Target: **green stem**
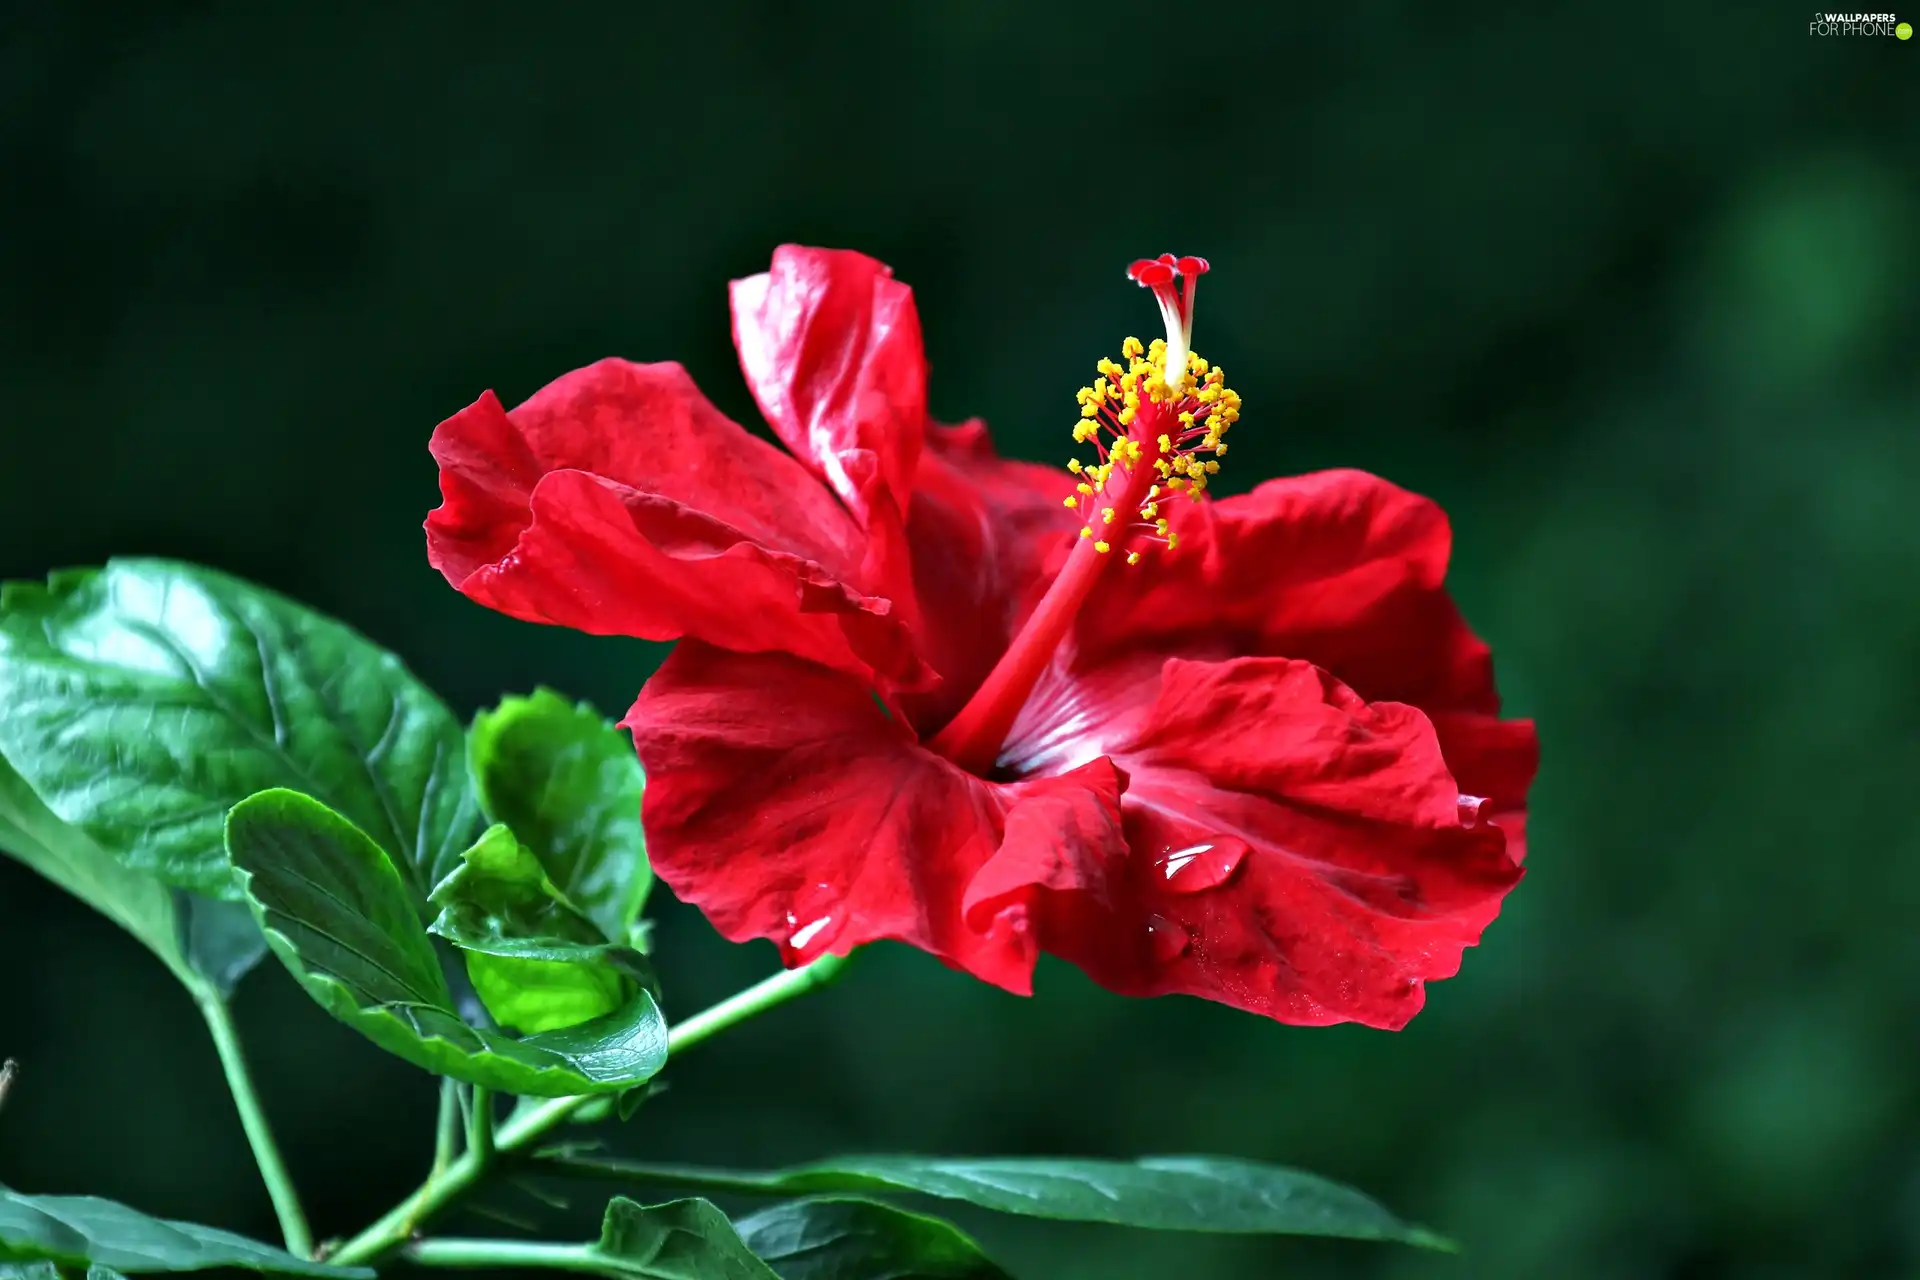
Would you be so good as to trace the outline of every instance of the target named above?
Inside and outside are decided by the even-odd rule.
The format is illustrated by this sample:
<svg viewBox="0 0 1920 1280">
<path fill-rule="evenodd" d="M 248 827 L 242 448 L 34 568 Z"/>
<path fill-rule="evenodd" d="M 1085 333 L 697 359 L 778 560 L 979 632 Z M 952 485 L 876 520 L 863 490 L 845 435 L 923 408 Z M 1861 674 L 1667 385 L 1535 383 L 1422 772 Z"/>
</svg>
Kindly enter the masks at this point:
<svg viewBox="0 0 1920 1280">
<path fill-rule="evenodd" d="M 477 1086 L 472 1089 L 467 1124 L 467 1150 L 483 1162 L 491 1158 L 495 1150 L 495 1120 L 493 1095 L 490 1090 Z"/>
<path fill-rule="evenodd" d="M 439 1177 L 449 1167 L 458 1153 L 461 1111 L 460 1083 L 450 1078 L 442 1078 L 436 1129 L 436 1140 L 434 1161 L 431 1170 L 431 1177 Z"/>
<path fill-rule="evenodd" d="M 345 1243 L 329 1260 L 337 1265 L 362 1265 L 378 1260 L 405 1243 L 417 1227 L 467 1193 L 486 1172 L 494 1152 L 514 1154 L 537 1142 L 593 1098 L 589 1095 L 554 1098 L 509 1117 L 484 1149 L 470 1149 L 379 1220 Z M 722 1001 L 670 1029 L 668 1039 L 669 1058 L 749 1018 L 830 983 L 842 973 L 851 958 L 828 955 L 803 968 L 781 972 Z M 471 1266 L 496 1265 L 499 1255 L 495 1253 L 485 1262 L 426 1262 L 422 1265 Z M 575 1247 L 517 1245 L 522 1248 L 565 1250 Z"/>
<path fill-rule="evenodd" d="M 196 999 L 211 1035 L 248 1142 L 279 1221 L 287 1250 L 300 1258 L 313 1257 L 313 1238 L 298 1196 L 253 1085 L 238 1036 L 224 999 L 208 991 Z"/>
<path fill-rule="evenodd" d="M 409 1262 L 426 1267 L 487 1269 L 520 1267 L 576 1271 L 603 1272 L 607 1261 L 589 1245 L 479 1239 L 440 1239 L 414 1242 L 401 1255 Z"/>
</svg>

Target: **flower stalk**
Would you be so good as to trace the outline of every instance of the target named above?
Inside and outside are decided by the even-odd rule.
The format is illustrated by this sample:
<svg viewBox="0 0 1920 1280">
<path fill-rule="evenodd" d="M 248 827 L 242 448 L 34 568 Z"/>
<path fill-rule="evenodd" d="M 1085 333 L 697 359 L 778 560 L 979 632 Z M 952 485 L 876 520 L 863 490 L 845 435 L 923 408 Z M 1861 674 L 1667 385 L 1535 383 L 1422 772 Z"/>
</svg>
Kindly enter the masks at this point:
<svg viewBox="0 0 1920 1280">
<path fill-rule="evenodd" d="M 303 1258 L 313 1257 L 313 1237 L 300 1200 L 260 1102 L 226 1001 L 209 991 L 195 1000 L 213 1040 L 234 1103 L 258 1168 L 276 1214 L 288 1252 Z"/>
<path fill-rule="evenodd" d="M 477 1088 L 469 1121 L 468 1149 L 384 1216 L 340 1247 L 328 1260 L 340 1265 L 364 1265 L 384 1258 L 407 1243 L 416 1230 L 476 1187 L 498 1159 L 525 1151 L 593 1099 L 590 1095 L 555 1098 L 515 1114 L 494 1130 L 489 1094 Z M 828 955 L 803 968 L 781 972 L 727 998 L 669 1029 L 669 1058 L 748 1019 L 831 983 L 844 971 L 852 957 Z M 486 1262 L 436 1262 L 414 1257 L 410 1250 L 409 1258 L 424 1265 L 542 1265 L 501 1261 L 497 1252 Z M 468 1242 L 493 1248 L 494 1242 Z M 557 1249 L 563 1246 L 522 1246 Z"/>
</svg>

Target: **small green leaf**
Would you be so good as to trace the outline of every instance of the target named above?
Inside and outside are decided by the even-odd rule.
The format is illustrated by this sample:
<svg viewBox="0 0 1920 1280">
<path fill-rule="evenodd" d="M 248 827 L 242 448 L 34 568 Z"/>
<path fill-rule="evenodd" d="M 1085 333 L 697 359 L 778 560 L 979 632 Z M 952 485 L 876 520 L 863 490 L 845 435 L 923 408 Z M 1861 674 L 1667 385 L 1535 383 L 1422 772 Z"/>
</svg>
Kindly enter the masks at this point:
<svg viewBox="0 0 1920 1280">
<path fill-rule="evenodd" d="M 255 794 L 235 807 L 227 820 L 227 845 L 240 882 L 271 947 L 319 1004 L 384 1048 L 431 1071 L 509 1094 L 551 1096 L 618 1092 L 651 1078 L 666 1061 L 666 1028 L 651 994 L 637 989 L 621 1009 L 585 1024 L 517 1039 L 495 1030 L 475 1028 L 460 1020 L 429 938 L 418 922 L 401 877 L 384 851 L 347 819 L 311 797 L 284 789 Z"/>
<path fill-rule="evenodd" d="M 23 1264 L 0 1264 L 0 1280 L 63 1280 L 58 1267 L 49 1261 Z M 90 1268 L 89 1273 L 90 1280 L 94 1269 Z"/>
<path fill-rule="evenodd" d="M 626 942 L 651 885 L 641 823 L 642 773 L 633 746 L 626 736 L 586 704 L 572 705 L 551 690 L 538 689 L 530 697 L 508 697 L 495 710 L 477 715 L 468 739 L 469 765 L 483 809 L 491 821 L 506 824 L 535 855 L 564 896 L 594 921 L 605 940 Z"/>
<path fill-rule="evenodd" d="M 196 996 L 209 991 L 224 997 L 265 952 L 266 943 L 245 907 L 175 890 L 111 857 L 80 831 L 56 818 L 4 759 L 0 757 L 0 849 L 112 919 L 154 953 Z"/>
<path fill-rule="evenodd" d="M 551 881 L 540 864 L 505 825 L 495 825 L 462 855 L 462 864 L 435 888 L 430 901 L 442 911 L 428 929 L 462 948 L 470 980 L 491 1016 L 500 1024 L 530 1033 L 575 1025 L 615 1010 L 628 1000 L 635 978 L 653 990 L 650 964 L 637 951 L 612 945 Z"/>
<path fill-rule="evenodd" d="M 419 903 L 474 835 L 478 813 L 462 762 L 462 733 L 452 714 L 391 655 L 349 628 L 269 591 L 201 567 L 156 560 L 115 560 L 102 569 L 53 574 L 46 584 L 7 582 L 0 593 L 0 751 L 57 818 L 76 827 L 108 855 L 179 888 L 238 900 L 221 841 L 226 810 L 261 789 L 287 785 L 314 794 L 350 818 L 407 868 Z"/>
<path fill-rule="evenodd" d="M 650 1164 L 560 1151 L 550 1159 L 550 1168 L 580 1175 L 721 1193 L 792 1195 L 912 1193 L 965 1202 L 994 1211 L 1048 1219 L 1102 1223 L 1159 1230 L 1321 1236 L 1398 1242 L 1449 1251 L 1455 1247 L 1443 1237 L 1404 1222 L 1357 1190 L 1302 1171 L 1224 1157 L 1178 1156 L 1145 1157 L 1132 1161 L 1054 1158 L 948 1158 L 905 1156 L 851 1157 L 763 1173 Z"/>
<path fill-rule="evenodd" d="M 366 1268 L 328 1266 L 216 1228 L 153 1218 L 114 1202 L 92 1197 L 54 1196 L 30 1198 L 0 1186 L 0 1262 L 55 1264 L 72 1268 L 94 1263 L 96 1270 L 111 1269 L 130 1274 L 236 1268 L 265 1273 L 368 1280 L 375 1274 Z"/>
<path fill-rule="evenodd" d="M 735 1222 L 740 1238 L 784 1280 L 1011 1280 L 1006 1272 L 991 1261 L 974 1241 L 950 1223 L 869 1200 L 848 1198 L 805 1200 L 777 1206 Z"/>
<path fill-rule="evenodd" d="M 746 1245 L 723 1212 L 705 1199 L 683 1199 L 653 1207 L 618 1197 L 608 1204 L 600 1241 L 590 1250 L 602 1274 L 639 1280 L 780 1280 Z"/>
</svg>

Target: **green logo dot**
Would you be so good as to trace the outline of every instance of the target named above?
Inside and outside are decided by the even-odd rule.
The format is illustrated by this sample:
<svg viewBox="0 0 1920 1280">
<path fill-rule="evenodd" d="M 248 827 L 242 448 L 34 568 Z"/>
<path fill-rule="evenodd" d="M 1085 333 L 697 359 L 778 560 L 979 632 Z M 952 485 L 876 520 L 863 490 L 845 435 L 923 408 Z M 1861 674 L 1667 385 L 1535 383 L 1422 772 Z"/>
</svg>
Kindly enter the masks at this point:
<svg viewBox="0 0 1920 1280">
<path fill-rule="evenodd" d="M 1910 39 L 1913 32 L 1912 24 L 1903 21 L 1897 24 L 1895 28 L 1895 33 L 1898 38 L 1903 41 Z"/>
</svg>

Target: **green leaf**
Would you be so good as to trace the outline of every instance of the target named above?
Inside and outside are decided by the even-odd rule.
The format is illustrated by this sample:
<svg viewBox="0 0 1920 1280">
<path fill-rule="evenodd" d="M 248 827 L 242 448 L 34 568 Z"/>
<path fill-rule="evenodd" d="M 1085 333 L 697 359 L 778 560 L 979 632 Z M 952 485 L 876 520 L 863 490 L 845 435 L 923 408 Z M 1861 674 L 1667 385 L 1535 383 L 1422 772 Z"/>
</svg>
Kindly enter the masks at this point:
<svg viewBox="0 0 1920 1280">
<path fill-rule="evenodd" d="M 1306 1172 L 1225 1157 L 1161 1156 L 1128 1161 L 1055 1158 L 950 1158 L 899 1156 L 850 1157 L 770 1172 L 740 1172 L 642 1163 L 561 1151 L 550 1159 L 551 1168 L 582 1175 L 722 1193 L 796 1195 L 887 1192 L 912 1193 L 965 1202 L 990 1210 L 1048 1219 L 1103 1223 L 1159 1230 L 1323 1236 L 1400 1242 L 1444 1250 L 1454 1248 L 1445 1238 L 1406 1223 L 1358 1191 Z"/>
<path fill-rule="evenodd" d="M 495 825 L 462 855 L 462 864 L 435 888 L 430 901 L 443 909 L 429 929 L 462 949 L 471 983 L 490 1014 L 500 1024 L 530 1033 L 575 1025 L 619 1008 L 630 997 L 634 979 L 657 993 L 646 957 L 629 948 L 613 946 L 552 882 L 541 865 L 505 825 Z"/>
<path fill-rule="evenodd" d="M 491 821 L 506 824 L 535 855 L 564 896 L 591 918 L 607 941 L 626 943 L 651 885 L 641 823 L 642 771 L 630 740 L 586 704 L 572 705 L 551 690 L 538 689 L 529 697 L 508 697 L 495 710 L 477 715 L 469 737 L 469 766 L 484 810 Z"/>
<path fill-rule="evenodd" d="M 52 813 L 4 758 L 0 758 L 0 849 L 107 916 L 151 950 L 197 996 L 209 991 L 224 997 L 265 952 L 266 943 L 248 911 L 239 904 L 220 902 L 170 888 L 151 876 L 130 869 Z"/>
<path fill-rule="evenodd" d="M 228 815 L 227 845 L 242 888 L 271 947 L 319 1004 L 382 1047 L 431 1071 L 509 1094 L 551 1096 L 618 1092 L 649 1079 L 666 1063 L 666 1026 L 650 993 L 640 989 L 615 1013 L 581 1025 L 517 1039 L 491 1029 L 473 1028 L 459 1018 L 430 940 L 420 925 L 401 877 L 386 853 L 347 819 L 311 797 L 287 790 L 269 790 L 244 800 Z"/>
<path fill-rule="evenodd" d="M 608 1204 L 600 1241 L 589 1250 L 602 1274 L 639 1280 L 780 1280 L 743 1242 L 724 1213 L 705 1199 L 685 1199 L 648 1207 L 618 1197 Z"/>
<path fill-rule="evenodd" d="M 850 1198 L 805 1200 L 777 1206 L 735 1222 L 740 1238 L 784 1280 L 1010 1280 L 1007 1273 L 990 1260 L 974 1241 L 950 1223 L 869 1200 Z"/>
<path fill-rule="evenodd" d="M 263 1273 L 369 1279 L 375 1274 L 366 1268 L 332 1266 L 302 1259 L 279 1249 L 215 1228 L 149 1217 L 118 1203 L 92 1197 L 29 1197 L 0 1186 L 0 1262 L 25 1263 L 46 1262 L 72 1268 L 90 1264 L 129 1274 L 239 1268 Z"/>
<path fill-rule="evenodd" d="M 0 594 L 0 751 L 57 818 L 76 827 L 107 854 L 177 887 L 237 901 L 238 895 L 222 850 L 222 827 L 227 809 L 248 795 L 274 786 L 298 787 L 340 810 L 408 868 L 419 900 L 451 865 L 478 825 L 457 720 L 396 658 L 351 629 L 264 589 L 204 568 L 158 560 L 115 560 L 102 569 L 53 574 L 46 584 L 7 582 Z"/>
</svg>

